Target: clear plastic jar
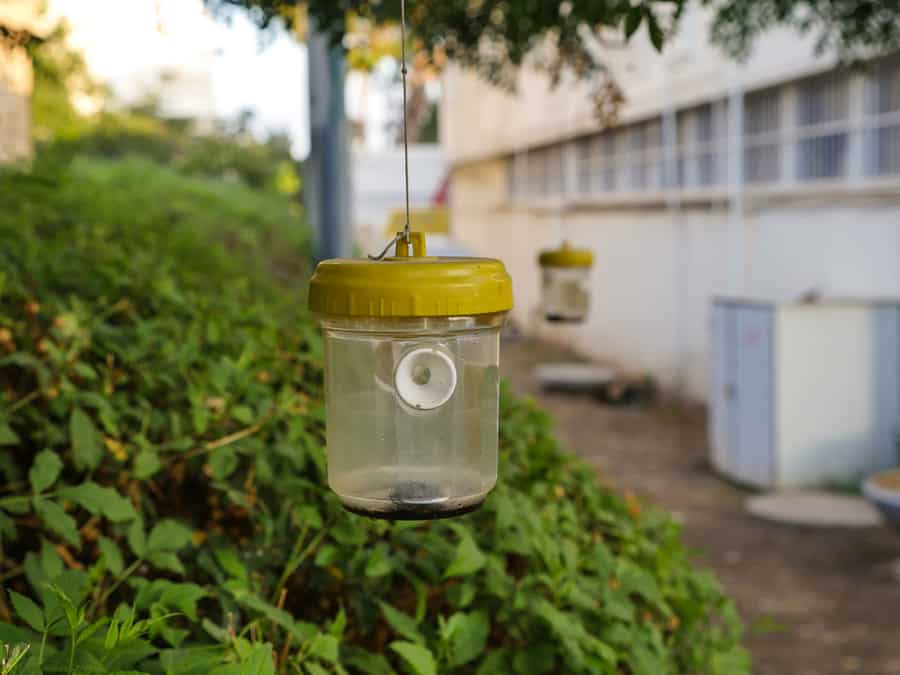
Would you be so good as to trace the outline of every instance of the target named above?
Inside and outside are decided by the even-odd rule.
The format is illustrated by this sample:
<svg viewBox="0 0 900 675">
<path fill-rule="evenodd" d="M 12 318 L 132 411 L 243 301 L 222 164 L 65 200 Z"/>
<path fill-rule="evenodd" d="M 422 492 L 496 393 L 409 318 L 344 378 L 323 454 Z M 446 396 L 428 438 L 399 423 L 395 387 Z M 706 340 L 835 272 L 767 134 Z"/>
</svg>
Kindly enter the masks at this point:
<svg viewBox="0 0 900 675">
<path fill-rule="evenodd" d="M 365 515 L 401 519 L 424 519 L 454 516 L 476 509 L 495 485 L 497 478 L 499 376 L 499 334 L 506 312 L 459 317 L 399 318 L 319 316 L 325 335 L 328 484 L 349 510 Z"/>
<path fill-rule="evenodd" d="M 589 308 L 590 292 L 589 294 L 590 268 L 584 267 L 544 267 L 543 272 L 543 306 L 545 317 L 550 322 L 581 322 L 586 318 Z"/>
</svg>

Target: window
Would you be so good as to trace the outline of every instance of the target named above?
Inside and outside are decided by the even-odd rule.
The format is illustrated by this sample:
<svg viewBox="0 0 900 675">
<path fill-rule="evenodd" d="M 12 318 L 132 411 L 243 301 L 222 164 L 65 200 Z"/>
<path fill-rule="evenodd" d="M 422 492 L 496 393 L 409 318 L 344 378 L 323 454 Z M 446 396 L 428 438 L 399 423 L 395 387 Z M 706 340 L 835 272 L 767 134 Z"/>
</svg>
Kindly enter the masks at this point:
<svg viewBox="0 0 900 675">
<path fill-rule="evenodd" d="M 798 81 L 746 93 L 742 98 L 743 112 L 742 144 L 729 129 L 728 100 L 722 99 L 673 112 L 674 126 L 664 132 L 661 116 L 577 138 L 572 144 L 576 170 L 572 192 L 582 196 L 630 195 L 638 198 L 659 190 L 692 190 L 702 194 L 727 183 L 730 147 L 741 147 L 744 183 L 788 187 L 796 180 L 802 183 L 865 177 L 889 177 L 900 180 L 900 53 L 874 64 L 865 76 L 837 70 Z M 568 141 L 528 151 L 510 159 L 510 192 L 514 198 L 559 198 L 569 194 L 564 167 Z M 856 101 L 856 85 L 865 82 L 864 100 Z"/>
<path fill-rule="evenodd" d="M 512 156 L 508 161 L 508 187 L 511 199 L 525 199 L 527 195 L 527 155 L 523 153 Z"/>
<path fill-rule="evenodd" d="M 577 169 L 579 192 L 583 195 L 592 195 L 613 192 L 616 188 L 615 154 L 616 142 L 616 132 L 612 129 L 580 139 L 577 143 Z"/>
<path fill-rule="evenodd" d="M 798 84 L 797 97 L 797 177 L 801 180 L 813 180 L 844 177 L 847 169 L 849 97 L 848 77 L 842 73 L 830 73 Z"/>
<path fill-rule="evenodd" d="M 881 63 L 874 69 L 866 108 L 864 146 L 864 165 L 866 175 L 886 175 L 900 173 L 900 59 Z"/>
<path fill-rule="evenodd" d="M 662 146 L 661 125 L 658 118 L 609 130 L 579 140 L 576 145 L 579 193 L 586 195 L 619 192 L 631 192 L 658 189 L 662 184 Z"/>
<path fill-rule="evenodd" d="M 724 182 L 727 156 L 726 148 L 727 144 L 725 106 L 722 102 L 707 104 L 679 112 L 677 116 L 676 129 L 676 178 L 678 186 L 693 188 L 714 186 Z"/>
<path fill-rule="evenodd" d="M 620 168 L 623 173 L 623 185 L 626 190 L 634 191 L 658 189 L 662 184 L 662 170 L 663 162 L 661 123 L 659 118 L 629 126 L 620 132 L 623 141 L 620 145 L 624 146 L 625 152 L 619 158 Z"/>
<path fill-rule="evenodd" d="M 564 193 L 565 176 L 563 168 L 564 145 L 553 145 L 526 151 L 508 158 L 508 188 L 511 199 L 530 200 L 561 197 Z"/>
<path fill-rule="evenodd" d="M 748 183 L 765 183 L 778 181 L 780 177 L 781 149 L 781 89 L 771 89 L 749 94 L 744 99 L 744 180 Z"/>
<path fill-rule="evenodd" d="M 543 149 L 545 166 L 545 190 L 544 195 L 547 197 L 560 197 L 564 194 L 565 190 L 564 157 L 564 146 L 560 144 L 556 144 Z"/>
</svg>

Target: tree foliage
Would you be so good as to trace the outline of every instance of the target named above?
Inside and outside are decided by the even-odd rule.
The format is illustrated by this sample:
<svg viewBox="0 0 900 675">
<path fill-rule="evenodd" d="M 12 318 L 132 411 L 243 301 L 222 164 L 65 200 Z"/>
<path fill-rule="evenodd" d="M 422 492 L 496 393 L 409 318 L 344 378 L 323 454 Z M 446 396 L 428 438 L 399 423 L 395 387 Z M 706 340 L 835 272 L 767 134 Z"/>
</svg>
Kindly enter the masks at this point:
<svg viewBox="0 0 900 675">
<path fill-rule="evenodd" d="M 690 0 L 573 0 L 555 1 L 533 0 L 407 0 L 409 21 L 413 33 L 427 51 L 437 52 L 477 71 L 492 82 L 510 84 L 516 68 L 528 58 L 555 77 L 566 67 L 582 78 L 604 71 L 604 44 L 629 38 L 642 28 L 657 49 L 662 49 L 667 39 L 677 30 L 678 21 Z M 773 26 L 788 25 L 816 35 L 821 48 L 832 48 L 845 58 L 869 57 L 900 49 L 900 2 L 895 0 L 695 0 L 714 14 L 712 39 L 730 55 L 739 58 L 747 56 L 755 38 Z M 400 0 L 206 0 L 213 8 L 234 5 L 250 8 L 253 16 L 264 26 L 278 17 L 293 26 L 308 16 L 338 44 L 343 40 L 349 16 L 356 15 L 383 22 L 399 20 Z"/>
</svg>

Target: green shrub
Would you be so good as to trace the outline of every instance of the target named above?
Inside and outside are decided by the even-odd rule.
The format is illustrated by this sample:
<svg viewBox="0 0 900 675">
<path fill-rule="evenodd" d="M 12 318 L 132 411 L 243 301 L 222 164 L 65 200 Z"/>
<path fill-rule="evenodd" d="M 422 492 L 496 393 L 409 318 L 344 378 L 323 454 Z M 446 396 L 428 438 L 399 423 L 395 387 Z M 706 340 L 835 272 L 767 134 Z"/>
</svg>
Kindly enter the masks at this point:
<svg viewBox="0 0 900 675">
<path fill-rule="evenodd" d="M 163 120 L 147 112 L 133 111 L 116 113 L 104 112 L 88 121 L 83 120 L 79 133 L 58 137 L 43 145 L 44 152 L 62 156 L 120 159 L 136 157 L 167 164 L 188 176 L 224 179 L 233 183 L 241 183 L 252 188 L 293 196 L 299 192 L 300 184 L 299 163 L 292 158 L 289 139 L 282 135 L 274 135 L 265 142 L 258 142 L 245 132 L 216 131 L 197 133 L 189 126 Z"/>
<path fill-rule="evenodd" d="M 559 448 L 548 415 L 504 390 L 501 416 L 501 482 L 480 512 L 448 522 L 390 524 L 349 515 L 326 488 L 321 340 L 304 308 L 308 242 L 293 203 L 237 185 L 185 177 L 146 161 L 89 161 L 0 178 L 0 468 L 6 479 L 0 495 L 0 642 L 31 645 L 12 672 L 303 673 L 563 673 L 740 673 L 748 670 L 733 606 L 709 574 L 693 570 L 673 520 L 597 485 L 591 468 Z"/>
</svg>

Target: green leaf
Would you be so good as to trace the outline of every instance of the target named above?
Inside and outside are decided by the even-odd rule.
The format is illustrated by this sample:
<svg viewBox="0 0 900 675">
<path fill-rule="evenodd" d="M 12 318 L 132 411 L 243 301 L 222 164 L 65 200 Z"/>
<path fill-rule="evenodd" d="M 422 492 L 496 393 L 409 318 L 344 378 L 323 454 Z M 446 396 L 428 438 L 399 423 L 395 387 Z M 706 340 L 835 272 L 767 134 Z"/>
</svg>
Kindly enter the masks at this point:
<svg viewBox="0 0 900 675">
<path fill-rule="evenodd" d="M 93 515 L 102 515 L 112 522 L 124 522 L 137 517 L 137 513 L 130 501 L 113 488 L 101 486 L 91 481 L 75 486 L 65 488 L 59 491 L 60 496 L 76 503 L 83 507 Z"/>
<path fill-rule="evenodd" d="M 328 629 L 328 633 L 339 640 L 343 637 L 347 622 L 345 610 L 342 607 L 335 618 L 332 622 Z"/>
<path fill-rule="evenodd" d="M 100 462 L 103 455 L 103 448 L 100 435 L 93 422 L 81 409 L 74 408 L 70 417 L 69 430 L 75 466 L 80 470 L 88 469 L 93 470 Z"/>
<path fill-rule="evenodd" d="M 233 419 L 245 425 L 249 425 L 254 421 L 255 417 L 253 410 L 249 406 L 243 405 L 238 405 L 233 408 L 231 412 Z"/>
<path fill-rule="evenodd" d="M 626 39 L 630 39 L 640 26 L 643 16 L 641 5 L 633 5 L 628 12 L 625 19 L 625 33 Z"/>
<path fill-rule="evenodd" d="M 33 501 L 35 510 L 47 528 L 57 534 L 69 543 L 76 547 L 80 547 L 80 537 L 75 520 L 65 512 L 61 506 L 52 500 L 37 498 Z"/>
<path fill-rule="evenodd" d="M 209 467 L 211 475 L 215 480 L 224 480 L 236 470 L 239 464 L 239 459 L 234 449 L 230 447 L 224 447 L 213 452 L 209 459 Z"/>
<path fill-rule="evenodd" d="M 335 636 L 320 633 L 314 637 L 309 647 L 308 655 L 315 657 L 330 663 L 335 663 L 338 659 L 338 651 L 339 641 Z"/>
<path fill-rule="evenodd" d="M 145 556 L 147 549 L 147 540 L 140 517 L 131 524 L 126 532 L 126 537 L 129 545 L 132 551 L 137 557 L 142 558 Z"/>
<path fill-rule="evenodd" d="M 329 675 L 328 671 L 325 668 L 318 664 L 313 662 L 306 662 L 303 664 L 303 668 L 307 675 Z"/>
<path fill-rule="evenodd" d="M 441 627 L 441 635 L 449 647 L 449 657 L 450 665 L 455 667 L 460 666 L 477 658 L 485 648 L 490 630 L 490 623 L 485 612 L 480 611 L 469 613 L 457 612 Z"/>
<path fill-rule="evenodd" d="M 13 591 L 9 591 L 10 598 L 14 609 L 19 618 L 29 625 L 33 629 L 39 633 L 45 630 L 44 614 L 41 608 L 33 601 L 29 598 Z"/>
<path fill-rule="evenodd" d="M 140 480 L 144 480 L 151 477 L 161 469 L 161 463 L 158 454 L 151 450 L 142 450 L 135 458 L 133 464 L 134 477 Z"/>
<path fill-rule="evenodd" d="M 202 587 L 192 583 L 172 583 L 165 588 L 160 597 L 159 602 L 166 607 L 178 610 L 193 621 L 197 621 L 197 604 L 199 600 L 209 595 L 207 591 Z"/>
<path fill-rule="evenodd" d="M 6 446 L 17 445 L 20 443 L 20 439 L 5 419 L 0 419 L 0 446 Z"/>
<path fill-rule="evenodd" d="M 192 531 L 180 522 L 170 519 L 165 519 L 157 523 L 150 532 L 147 542 L 147 552 L 164 551 L 175 552 L 180 550 L 191 543 Z"/>
<path fill-rule="evenodd" d="M 238 555 L 233 549 L 217 549 L 213 552 L 217 562 L 226 574 L 233 578 L 245 583 L 249 580 L 248 571 Z"/>
<path fill-rule="evenodd" d="M 427 648 L 421 645 L 409 642 L 395 641 L 389 645 L 390 649 L 400 655 L 410 672 L 414 675 L 436 675 L 437 672 L 435 660 L 431 651 Z"/>
<path fill-rule="evenodd" d="M 486 560 L 485 556 L 474 541 L 471 536 L 465 535 L 458 545 L 453 559 L 444 572 L 444 577 L 465 576 L 471 575 L 481 569 L 485 564 Z"/>
<path fill-rule="evenodd" d="M 165 675 L 211 675 L 217 671 L 216 666 L 222 663 L 223 655 L 222 648 L 218 646 L 190 647 L 160 651 L 159 660 Z"/>
<path fill-rule="evenodd" d="M 384 602 L 378 602 L 385 619 L 392 629 L 399 635 L 413 642 L 424 644 L 425 640 L 418 628 L 418 624 L 413 618 Z"/>
<path fill-rule="evenodd" d="M 14 521 L 2 511 L 0 511 L 0 545 L 1 547 L 4 539 L 13 540 L 17 537 L 17 532 Z"/>
<path fill-rule="evenodd" d="M 160 569 L 167 570 L 180 575 L 184 575 L 186 571 L 183 564 L 175 553 L 164 551 L 148 551 L 146 558 L 151 564 Z"/>
<path fill-rule="evenodd" d="M 44 538 L 42 541 L 40 555 L 40 568 L 48 580 L 55 580 L 64 571 L 63 562 L 54 546 Z"/>
<path fill-rule="evenodd" d="M 372 653 L 362 648 L 346 645 L 342 649 L 342 656 L 341 660 L 342 664 L 356 668 L 358 671 L 367 675 L 394 675 L 396 674 L 383 654 Z"/>
<path fill-rule="evenodd" d="M 258 613 L 267 619 L 293 633 L 295 637 L 302 641 L 309 639 L 317 634 L 317 630 L 311 624 L 295 621 L 290 613 L 267 602 L 248 590 L 239 582 L 232 580 L 223 585 L 224 589 L 229 592 L 242 607 Z"/>
<path fill-rule="evenodd" d="M 552 643 L 542 642 L 516 650 L 512 663 L 514 672 L 518 675 L 545 675 L 554 671 L 556 663 L 555 655 L 556 649 Z"/>
<path fill-rule="evenodd" d="M 50 450 L 45 450 L 37 454 L 29 473 L 29 479 L 33 490 L 35 494 L 39 494 L 54 484 L 61 472 L 63 465 L 57 454 Z"/>
<path fill-rule="evenodd" d="M 331 529 L 329 533 L 338 543 L 347 546 L 360 545 L 365 543 L 368 537 L 367 531 L 359 519 L 352 518 L 348 515 L 343 518 L 335 525 Z"/>
<path fill-rule="evenodd" d="M 0 622 L 0 644 L 27 644 L 35 641 L 35 637 L 31 631 L 6 623 Z"/>
<path fill-rule="evenodd" d="M 381 577 L 389 574 L 392 570 L 391 562 L 386 553 L 384 547 L 380 546 L 373 550 L 367 562 L 364 573 L 366 577 L 374 578 Z"/>
<path fill-rule="evenodd" d="M 332 564 L 340 558 L 341 556 L 340 550 L 335 545 L 327 544 L 319 549 L 314 560 L 316 565 L 322 567 L 326 567 Z"/>
<path fill-rule="evenodd" d="M 241 675 L 275 675 L 274 663 L 271 644 L 264 644 L 260 645 L 255 645 L 252 652 L 246 657 L 242 659 L 241 668 Z"/>
<path fill-rule="evenodd" d="M 117 644 L 119 637 L 119 624 L 113 620 L 108 629 L 104 641 L 104 651 L 111 651 Z"/>
<path fill-rule="evenodd" d="M 98 546 L 105 562 L 107 570 L 112 574 L 117 576 L 123 572 L 124 568 L 124 561 L 120 550 L 117 544 L 112 540 L 106 537 L 101 537 L 98 541 Z"/>
<path fill-rule="evenodd" d="M 209 675 L 275 675 L 275 663 L 272 659 L 272 644 L 255 644 L 244 654 L 239 647 L 238 652 L 242 656 L 240 664 L 230 664 L 226 666 L 220 666 L 209 671 Z"/>
<path fill-rule="evenodd" d="M 648 7 L 645 12 L 650 40 L 657 52 L 661 52 L 665 41 L 665 35 L 656 17 Z"/>
<path fill-rule="evenodd" d="M 490 651 L 481 662 L 475 675 L 507 675 L 513 673 L 512 667 L 513 653 L 507 648 L 501 648 Z"/>
</svg>

